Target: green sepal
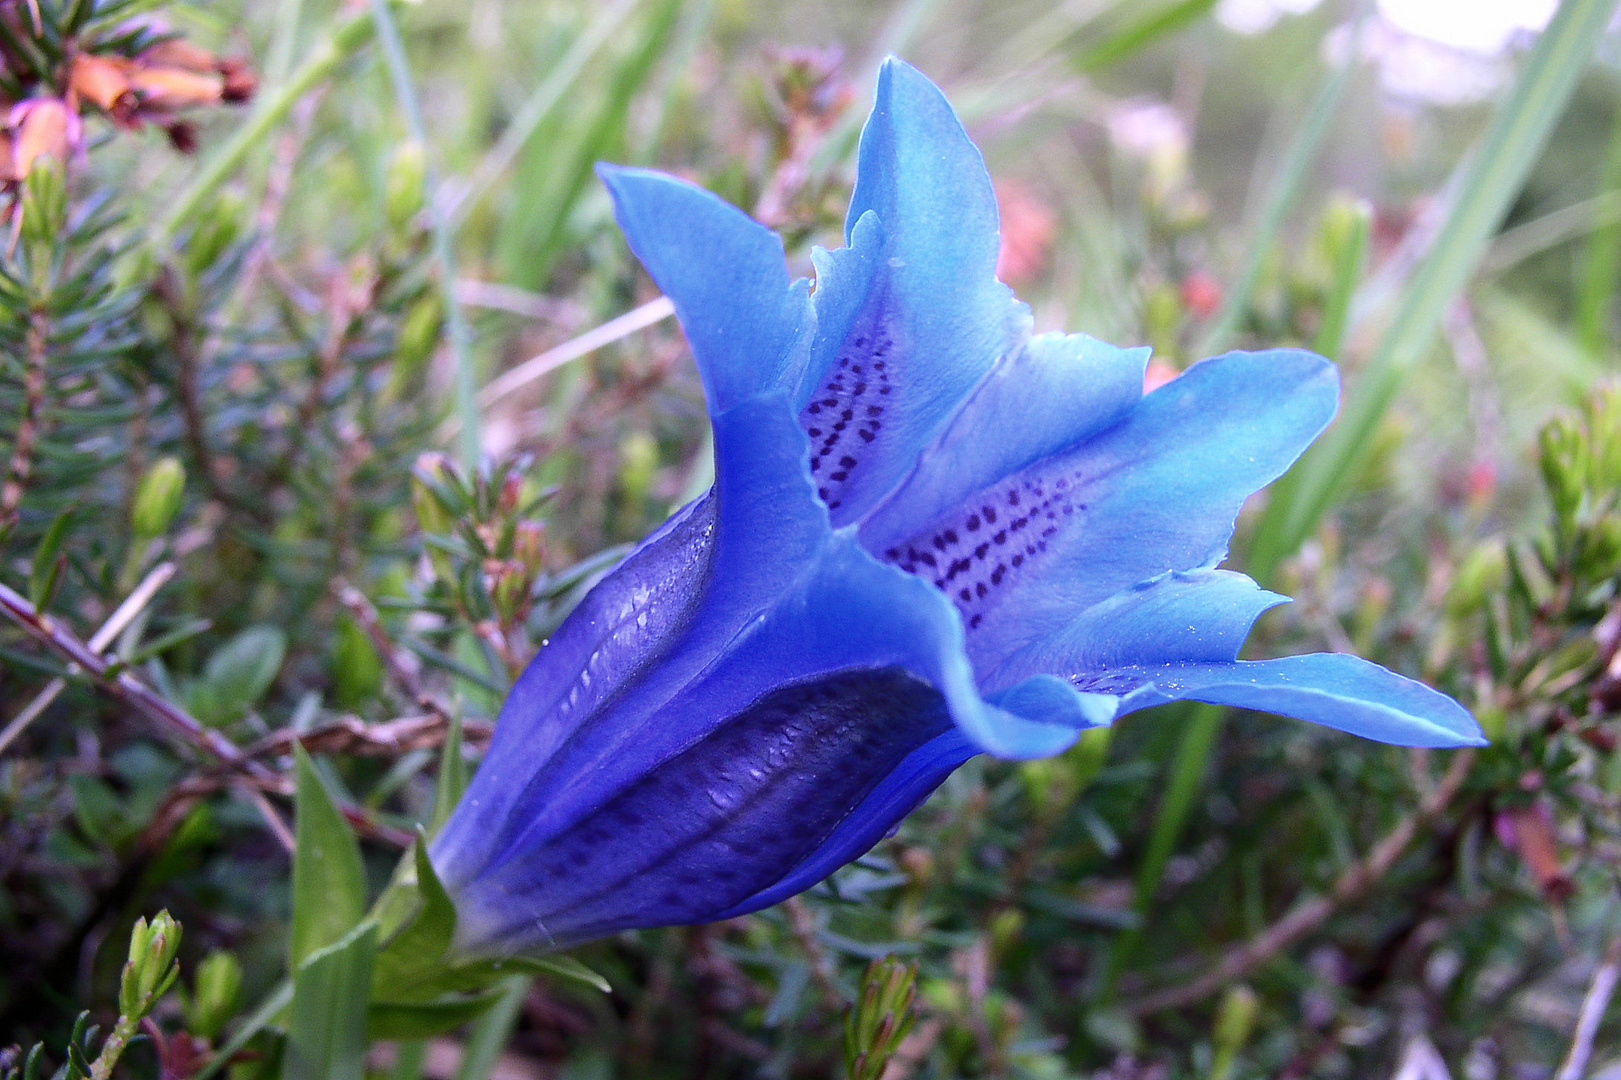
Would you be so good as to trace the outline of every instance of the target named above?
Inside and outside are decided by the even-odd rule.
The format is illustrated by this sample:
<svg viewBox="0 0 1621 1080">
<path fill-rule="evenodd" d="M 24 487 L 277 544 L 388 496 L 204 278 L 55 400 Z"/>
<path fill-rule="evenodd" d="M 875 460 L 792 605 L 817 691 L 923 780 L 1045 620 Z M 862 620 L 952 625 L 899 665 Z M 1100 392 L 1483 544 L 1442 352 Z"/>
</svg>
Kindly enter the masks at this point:
<svg viewBox="0 0 1621 1080">
<path fill-rule="evenodd" d="M 434 1035 L 474 1017 L 501 997 L 496 984 L 512 975 L 552 975 L 580 981 L 607 993 L 610 988 L 602 977 L 572 958 L 455 959 L 452 954 L 456 922 L 454 905 L 427 856 L 425 837 L 421 836 L 375 910 L 387 937 L 374 965 L 371 991 L 373 1002 L 367 1025 L 376 1038 L 416 1038 Z"/>
<path fill-rule="evenodd" d="M 408 1040 L 428 1038 L 446 1033 L 478 1017 L 501 997 L 503 991 L 497 989 L 474 995 L 448 995 L 429 1001 L 372 1001 L 367 1014 L 367 1035 L 373 1040 Z"/>
</svg>

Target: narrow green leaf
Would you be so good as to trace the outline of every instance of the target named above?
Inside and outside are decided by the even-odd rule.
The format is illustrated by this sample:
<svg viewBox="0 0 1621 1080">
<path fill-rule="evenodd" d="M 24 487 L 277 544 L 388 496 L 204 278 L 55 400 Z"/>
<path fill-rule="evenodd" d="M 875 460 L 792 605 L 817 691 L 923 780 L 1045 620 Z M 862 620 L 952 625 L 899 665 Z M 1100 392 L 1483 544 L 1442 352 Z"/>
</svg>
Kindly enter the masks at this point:
<svg viewBox="0 0 1621 1080">
<path fill-rule="evenodd" d="M 308 955 L 295 969 L 281 1080 L 364 1080 L 368 1040 L 366 1026 L 377 926 L 369 920 L 331 944 Z"/>
<path fill-rule="evenodd" d="M 455 1080 L 489 1080 L 495 1062 L 512 1034 L 530 980 L 528 976 L 512 976 L 504 980 L 498 999 L 475 1023 L 464 1044 L 464 1054 Z"/>
<path fill-rule="evenodd" d="M 462 719 L 458 710 L 450 719 L 441 753 L 434 807 L 429 826 L 430 835 L 437 834 L 465 792 L 469 780 L 466 761 L 462 744 Z"/>
<path fill-rule="evenodd" d="M 149 250 L 161 255 L 174 237 L 236 171 L 252 151 L 266 143 L 271 132 L 277 128 L 303 96 L 332 75 L 370 40 L 374 29 L 371 12 L 364 11 L 344 19 L 320 38 L 324 42 L 285 82 L 257 103 L 254 114 L 194 172 L 192 181 L 173 199 L 170 210 L 151 232 Z"/>
<path fill-rule="evenodd" d="M 1176 0 L 1157 9 L 1138 16 L 1088 47 L 1075 60 L 1075 66 L 1085 74 L 1107 68 L 1148 47 L 1162 38 L 1172 35 L 1206 15 L 1216 6 L 1216 0 Z M 1121 5 L 1121 7 L 1135 11 L 1137 5 Z"/>
<path fill-rule="evenodd" d="M 566 53 L 547 69 L 547 74 L 517 111 L 497 142 L 484 157 L 458 197 L 445 206 L 445 216 L 452 228 L 459 226 L 472 206 L 490 190 L 497 179 L 513 164 L 533 133 L 557 111 L 568 107 L 577 82 L 604 47 L 615 38 L 625 23 L 639 8 L 641 0 L 617 0 L 598 7 L 591 21 L 572 42 Z"/>
<path fill-rule="evenodd" d="M 1400 390 L 1405 375 L 1431 347 L 1445 310 L 1469 282 L 1490 240 L 1544 146 L 1616 8 L 1616 0 L 1567 0 L 1537 40 L 1512 88 L 1494 114 L 1488 128 L 1459 169 L 1447 213 L 1429 253 L 1402 291 L 1397 311 L 1352 391 L 1337 423 L 1274 488 L 1246 568 L 1264 585 L 1282 560 L 1295 551 L 1364 466 L 1375 446 L 1374 433 Z"/>
<path fill-rule="evenodd" d="M 1258 219 L 1251 230 L 1249 246 L 1241 272 L 1229 289 L 1213 322 L 1194 352 L 1194 356 L 1209 356 L 1226 347 L 1248 308 L 1267 256 L 1276 242 L 1285 220 L 1307 182 L 1320 147 L 1337 114 L 1356 64 L 1348 62 L 1328 74 L 1318 89 L 1269 190 Z"/>
<path fill-rule="evenodd" d="M 238 1024 L 231 1037 L 216 1050 L 202 1069 L 192 1074 L 188 1080 L 209 1080 L 227 1066 L 239 1051 L 245 1048 L 251 1039 L 267 1027 L 286 1010 L 292 999 L 293 989 L 292 983 L 289 979 L 278 984 L 256 1009 Z"/>
<path fill-rule="evenodd" d="M 386 1040 L 409 1040 L 424 1039 L 443 1034 L 475 1019 L 503 998 L 504 990 L 496 989 L 473 995 L 447 995 L 427 1001 L 375 1001 L 371 1003 L 366 1020 L 368 1038 Z"/>
<path fill-rule="evenodd" d="M 1589 352 L 1598 353 L 1611 341 L 1609 318 L 1613 312 L 1621 276 L 1621 222 L 1613 218 L 1594 230 L 1588 241 L 1578 287 L 1574 318 L 1578 339 Z M 1621 107 L 1615 113 L 1607 151 L 1598 186 L 1597 197 L 1621 193 Z"/>
<path fill-rule="evenodd" d="M 1146 850 L 1138 866 L 1133 909 L 1141 917 L 1148 913 L 1158 892 L 1166 866 L 1181 836 L 1189 813 L 1202 786 L 1209 759 L 1230 714 L 1226 707 L 1202 703 L 1181 706 L 1185 711 L 1184 727 Z M 1114 983 L 1138 948 L 1151 922 L 1147 918 L 1126 930 L 1115 940 L 1106 963 L 1104 981 L 1106 998 L 1112 991 Z"/>
<path fill-rule="evenodd" d="M 1366 265 L 1371 237 L 1371 209 L 1364 204 L 1344 208 L 1351 217 L 1337 250 L 1332 253 L 1332 278 L 1325 300 L 1320 325 L 1312 343 L 1314 351 L 1331 358 L 1340 356 L 1349 326 L 1351 306 Z"/>
<path fill-rule="evenodd" d="M 415 871 L 414 885 L 419 906 L 407 923 L 385 943 L 377 959 L 373 993 L 380 1000 L 386 998 L 395 1001 L 427 1000 L 441 992 L 426 985 L 434 975 L 443 971 L 447 963 L 445 957 L 454 933 L 456 916 L 454 908 L 426 854 L 425 845 L 420 836 L 412 852 Z"/>
<path fill-rule="evenodd" d="M 30 568 L 28 586 L 29 600 L 37 610 L 42 610 L 48 605 L 56 587 L 62 565 L 61 555 L 63 546 L 73 519 L 74 510 L 70 508 L 58 514 L 49 525 L 33 555 Z"/>
<path fill-rule="evenodd" d="M 201 720 L 212 725 L 229 723 L 242 718 L 261 701 L 281 669 L 287 649 L 286 635 L 279 629 L 271 626 L 254 626 L 243 630 L 213 652 L 207 662 L 201 679 L 191 689 L 188 702 Z"/>
<path fill-rule="evenodd" d="M 291 964 L 295 969 L 305 958 L 339 940 L 359 923 L 365 910 L 365 879 L 358 841 L 317 770 L 301 746 L 295 744 L 296 813 L 295 818 L 296 847 L 294 856 Z M 369 973 L 372 964 L 368 947 L 366 966 Z"/>
</svg>

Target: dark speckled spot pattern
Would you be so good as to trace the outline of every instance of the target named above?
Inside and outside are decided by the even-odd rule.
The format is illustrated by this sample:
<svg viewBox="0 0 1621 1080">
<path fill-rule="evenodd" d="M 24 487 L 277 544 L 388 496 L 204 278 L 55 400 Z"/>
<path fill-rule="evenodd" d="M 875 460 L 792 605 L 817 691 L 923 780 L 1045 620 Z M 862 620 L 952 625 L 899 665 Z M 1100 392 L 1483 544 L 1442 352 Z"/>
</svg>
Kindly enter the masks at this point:
<svg viewBox="0 0 1621 1080">
<path fill-rule="evenodd" d="M 903 570 L 925 578 L 950 595 L 970 633 L 978 628 L 1006 585 L 1040 565 L 1064 529 L 1075 527 L 1088 506 L 1076 498 L 1082 473 L 1044 461 L 969 498 L 962 506 L 905 542 L 883 551 L 883 558 Z"/>
<path fill-rule="evenodd" d="M 810 442 L 810 469 L 820 497 L 832 513 L 844 506 L 844 491 L 874 446 L 882 440 L 888 411 L 892 408 L 897 352 L 894 339 L 887 329 L 882 315 L 862 317 L 830 367 L 829 376 L 802 411 L 799 420 Z M 881 311 L 882 302 L 873 306 Z"/>
</svg>

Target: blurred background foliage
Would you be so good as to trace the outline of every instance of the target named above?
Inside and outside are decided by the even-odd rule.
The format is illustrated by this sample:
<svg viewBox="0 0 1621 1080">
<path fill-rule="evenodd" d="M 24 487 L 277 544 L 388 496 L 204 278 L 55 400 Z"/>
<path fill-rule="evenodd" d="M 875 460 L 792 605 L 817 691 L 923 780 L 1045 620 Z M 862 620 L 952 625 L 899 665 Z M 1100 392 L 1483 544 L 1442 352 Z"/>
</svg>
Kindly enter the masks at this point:
<svg viewBox="0 0 1621 1080">
<path fill-rule="evenodd" d="M 418 3 L 5 0 L 0 6 L 4 245 L 0 260 L 0 608 L 0 1048 L 0 1075 L 110 1075 L 159 1077 L 301 1075 L 287 1057 L 313 1015 L 284 996 L 289 947 L 299 956 L 290 798 L 361 843 L 354 888 L 376 894 L 435 805 L 436 777 L 477 755 L 506 686 L 586 585 L 711 476 L 701 393 L 668 309 L 631 261 L 589 167 L 599 159 L 659 166 L 699 181 L 783 231 L 803 272 L 811 243 L 835 244 L 875 62 L 894 50 L 942 83 L 985 151 L 1003 208 L 1003 274 L 1034 307 L 1037 325 L 1154 346 L 1153 379 L 1229 346 L 1309 345 L 1343 363 L 1348 405 L 1334 434 L 1241 520 L 1236 564 L 1298 600 L 1262 620 L 1252 654 L 1347 648 L 1434 683 L 1474 708 L 1495 742 L 1480 753 L 1402 751 L 1267 717 L 1171 708 L 1134 716 L 1050 762 L 973 761 L 870 856 L 794 902 L 726 924 L 624 935 L 579 951 L 613 993 L 562 978 L 507 978 L 479 1018 L 434 1039 L 376 1042 L 334 1020 L 325 1075 L 415 1077 L 1469 1077 L 1620 1077 L 1621 687 L 1621 54 L 1610 1 L 1567 0 L 1548 30 L 1468 48 L 1437 43 L 1402 20 L 1425 4 L 913 0 L 422 0 Z"/>
</svg>

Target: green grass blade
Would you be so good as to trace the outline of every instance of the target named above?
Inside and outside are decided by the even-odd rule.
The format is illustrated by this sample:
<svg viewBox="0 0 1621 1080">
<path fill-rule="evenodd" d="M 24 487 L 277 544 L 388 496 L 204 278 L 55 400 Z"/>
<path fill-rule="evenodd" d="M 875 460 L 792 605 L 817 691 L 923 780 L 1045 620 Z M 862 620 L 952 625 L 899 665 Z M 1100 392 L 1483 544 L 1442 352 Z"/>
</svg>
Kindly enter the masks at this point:
<svg viewBox="0 0 1621 1080">
<path fill-rule="evenodd" d="M 1584 347 L 1595 354 L 1601 352 L 1611 341 L 1608 319 L 1612 312 L 1621 278 L 1621 221 L 1612 216 L 1599 223 L 1600 211 L 1594 208 L 1595 228 L 1588 241 L 1577 293 L 1574 318 L 1578 339 Z M 1617 108 L 1595 200 L 1621 197 L 1621 108 Z"/>
<path fill-rule="evenodd" d="M 530 980 L 528 975 L 517 975 L 503 980 L 504 989 L 500 998 L 472 1025 L 464 1044 L 464 1054 L 456 1076 L 458 1080 L 489 1080 L 497 1059 L 515 1027 Z"/>
<path fill-rule="evenodd" d="M 443 217 L 452 227 L 460 225 L 473 205 L 487 193 L 495 181 L 513 164 L 536 130 L 569 101 L 571 93 L 590 64 L 641 6 L 641 0 L 618 0 L 601 8 L 516 113 L 495 144 L 480 162 L 463 189 L 444 200 Z"/>
<path fill-rule="evenodd" d="M 1343 208 L 1348 220 L 1335 250 L 1330 253 L 1332 261 L 1332 279 L 1325 299 L 1320 325 L 1311 345 L 1314 351 L 1331 358 L 1338 357 L 1342 352 L 1349 327 L 1351 307 L 1368 259 L 1371 236 L 1372 210 L 1366 203 L 1358 202 Z"/>
<path fill-rule="evenodd" d="M 1091 73 L 1105 69 L 1141 51 L 1162 39 L 1178 32 L 1207 15 L 1216 5 L 1216 0 L 1176 0 L 1135 18 L 1084 49 L 1074 60 L 1075 65 L 1082 73 Z M 1121 8 L 1136 9 L 1136 4 L 1122 4 Z"/>
<path fill-rule="evenodd" d="M 471 330 L 456 294 L 457 277 L 452 225 L 434 197 L 436 186 L 434 171 L 430 165 L 427 178 L 428 205 L 434 261 L 438 266 L 438 284 L 445 314 L 445 331 L 453 362 L 453 394 L 458 420 L 458 443 L 462 467 L 470 472 L 477 467 L 482 450 L 481 417 L 476 398 L 478 381 L 471 352 Z M 371 0 L 371 9 L 378 36 L 394 88 L 397 103 L 411 139 L 420 147 L 428 147 L 426 132 L 403 44 L 388 0 Z"/>
<path fill-rule="evenodd" d="M 369 919 L 342 939 L 311 955 L 295 970 L 281 1080 L 364 1080 L 367 1047 L 366 1022 L 372 968 L 378 927 Z"/>
<path fill-rule="evenodd" d="M 1373 447 L 1375 431 L 1400 390 L 1404 377 L 1430 347 L 1447 307 L 1469 283 L 1496 229 L 1541 152 L 1616 8 L 1616 0 L 1567 0 L 1539 38 L 1511 90 L 1493 116 L 1487 130 L 1460 167 L 1451 202 L 1432 249 L 1402 291 L 1401 300 L 1370 361 L 1354 385 L 1338 422 L 1285 478 L 1275 486 L 1248 561 L 1248 572 L 1265 584 L 1282 560 L 1297 549 L 1366 463 Z"/>
<path fill-rule="evenodd" d="M 1148 843 L 1138 868 L 1134 884 L 1134 912 L 1145 917 L 1152 906 L 1168 863 L 1203 784 L 1207 765 L 1230 711 L 1227 707 L 1195 702 L 1184 707 L 1185 724 Z M 1100 993 L 1105 998 L 1111 997 L 1117 978 L 1137 951 L 1151 922 L 1144 918 L 1115 938 L 1106 963 Z"/>
<path fill-rule="evenodd" d="M 262 100 L 249 120 L 204 162 L 189 184 L 177 196 L 169 213 L 162 217 L 149 236 L 149 251 L 162 252 L 212 195 L 270 135 L 286 118 L 297 101 L 336 71 L 370 41 L 375 25 L 370 11 L 350 17 L 327 34 L 323 45 L 292 73 L 286 82 Z"/>
<path fill-rule="evenodd" d="M 1287 216 L 1305 187 L 1318 152 L 1337 115 L 1352 75 L 1358 65 L 1348 62 L 1328 74 L 1318 89 L 1270 189 L 1254 227 L 1242 270 L 1230 287 L 1219 311 L 1194 352 L 1195 356 L 1209 356 L 1225 348 L 1248 308 L 1267 256 L 1275 243 Z"/>
</svg>

